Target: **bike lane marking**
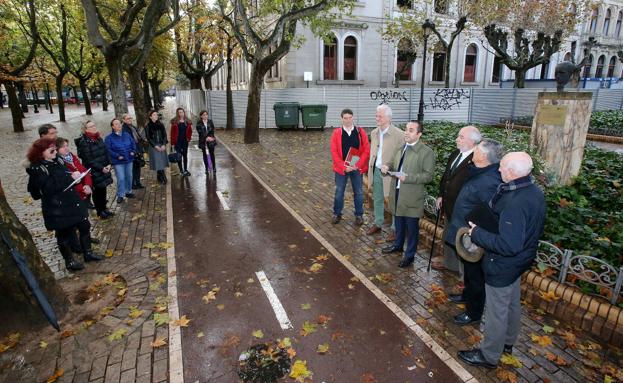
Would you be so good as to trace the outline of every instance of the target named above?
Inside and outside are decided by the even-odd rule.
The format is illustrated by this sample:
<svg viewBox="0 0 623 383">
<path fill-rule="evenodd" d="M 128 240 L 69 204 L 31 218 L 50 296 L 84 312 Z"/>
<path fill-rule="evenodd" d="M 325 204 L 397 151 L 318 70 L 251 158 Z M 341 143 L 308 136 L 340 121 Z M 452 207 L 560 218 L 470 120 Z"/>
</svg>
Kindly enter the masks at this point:
<svg viewBox="0 0 623 383">
<path fill-rule="evenodd" d="M 293 326 L 284 308 L 276 294 L 273 289 L 264 271 L 257 271 L 256 275 L 263 289 L 266 294 L 271 305 L 274 311 L 278 321 L 280 325 L 283 330 L 292 329 Z"/>
</svg>

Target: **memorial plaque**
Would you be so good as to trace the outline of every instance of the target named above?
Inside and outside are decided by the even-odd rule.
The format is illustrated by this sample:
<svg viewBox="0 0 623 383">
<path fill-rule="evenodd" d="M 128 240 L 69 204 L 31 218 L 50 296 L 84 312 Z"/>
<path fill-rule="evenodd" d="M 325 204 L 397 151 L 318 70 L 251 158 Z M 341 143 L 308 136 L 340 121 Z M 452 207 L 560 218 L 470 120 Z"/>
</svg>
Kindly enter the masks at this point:
<svg viewBox="0 0 623 383">
<path fill-rule="evenodd" d="M 567 105 L 541 105 L 539 108 L 537 123 L 541 125 L 547 125 L 564 126 L 566 117 L 567 109 Z"/>
</svg>

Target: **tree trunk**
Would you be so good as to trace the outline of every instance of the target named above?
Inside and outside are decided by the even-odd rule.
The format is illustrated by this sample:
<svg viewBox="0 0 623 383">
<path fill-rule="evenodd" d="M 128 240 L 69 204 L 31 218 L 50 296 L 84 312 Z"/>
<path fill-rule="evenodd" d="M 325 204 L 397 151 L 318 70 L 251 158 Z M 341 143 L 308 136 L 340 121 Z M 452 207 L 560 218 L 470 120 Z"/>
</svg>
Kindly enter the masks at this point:
<svg viewBox="0 0 623 383">
<path fill-rule="evenodd" d="M 100 92 L 102 100 L 102 111 L 108 111 L 107 89 L 106 85 L 106 81 L 107 80 L 103 79 L 98 81 L 99 82 Z"/>
<path fill-rule="evenodd" d="M 115 114 L 118 118 L 123 114 L 128 113 L 128 109 L 122 65 L 122 59 L 119 57 L 106 57 L 106 65 L 108 70 L 110 81 L 110 86 Z M 133 94 L 135 101 L 137 96 Z"/>
<path fill-rule="evenodd" d="M 145 107 L 145 101 L 143 98 L 143 88 L 141 84 L 141 69 L 133 68 L 129 68 L 127 74 L 128 72 L 128 80 L 133 99 L 134 110 L 136 116 L 137 126 L 145 126 L 147 121 L 147 111 L 148 111 Z"/>
<path fill-rule="evenodd" d="M 233 129 L 234 125 L 234 114 L 233 99 L 233 95 L 231 87 L 232 77 L 232 55 L 233 49 L 229 40 L 228 39 L 226 66 L 227 65 L 226 91 L 226 110 L 227 116 L 226 125 L 226 129 Z"/>
<path fill-rule="evenodd" d="M 24 132 L 24 128 L 22 119 L 23 115 L 16 92 L 16 90 L 13 82 L 9 81 L 5 81 L 4 85 L 7 92 L 8 102 L 9 107 L 11 111 L 12 118 L 13 124 L 13 132 Z"/>
<path fill-rule="evenodd" d="M 201 83 L 201 79 L 202 79 L 201 75 L 187 75 L 188 78 L 190 83 L 190 89 L 203 89 Z"/>
<path fill-rule="evenodd" d="M 525 84 L 526 69 L 516 69 L 515 72 L 515 78 L 514 87 L 517 88 L 524 88 Z"/>
<path fill-rule="evenodd" d="M 87 93 L 87 86 L 86 82 L 83 78 L 79 78 L 79 84 L 81 91 L 83 95 L 83 98 L 85 110 L 86 115 L 92 115 L 91 104 L 89 97 Z"/>
<path fill-rule="evenodd" d="M 50 95 L 50 90 L 49 85 L 46 80 L 45 86 L 46 88 L 46 96 L 49 107 L 49 110 L 51 114 L 54 113 L 53 110 L 53 106 Z"/>
<path fill-rule="evenodd" d="M 448 47 L 446 51 L 446 59 L 444 63 L 444 69 L 445 73 L 444 80 L 444 86 L 445 88 L 449 88 L 450 79 L 451 59 L 453 43 L 453 41 L 451 41 L 448 45 Z M 454 75 L 458 76 L 458 73 Z"/>
<path fill-rule="evenodd" d="M 27 330 L 32 331 L 32 326 L 41 327 L 47 325 L 47 321 L 11 256 L 8 247 L 0 240 L 0 292 L 0 323 L 2 323 L 2 333 L 0 337 L 9 333 Z M 0 183 L 0 213 L 3 217 L 0 221 L 0 231 L 7 234 L 19 252 L 26 258 L 28 266 L 36 278 L 40 287 L 48 299 L 55 311 L 57 318 L 61 319 L 68 310 L 69 303 L 67 297 L 54 278 L 52 273 L 41 257 L 31 235 L 23 224 L 19 220 L 7 202 L 4 192 Z"/>
<path fill-rule="evenodd" d="M 159 109 L 161 101 L 160 97 L 159 86 L 160 83 L 157 79 L 153 78 L 148 80 L 150 85 L 153 98 L 153 106 L 156 111 Z"/>
<path fill-rule="evenodd" d="M 255 63 L 252 67 L 249 82 L 248 99 L 245 123 L 244 143 L 247 144 L 259 143 L 259 127 L 261 103 L 261 94 L 264 76 L 266 72 L 262 67 Z"/>
<path fill-rule="evenodd" d="M 64 100 L 62 92 L 62 87 L 63 79 L 65 75 L 66 74 L 62 73 L 58 75 L 57 75 L 55 79 L 56 90 L 57 94 L 57 98 L 59 113 L 59 121 L 62 122 L 66 122 L 65 113 Z"/>
<path fill-rule="evenodd" d="M 148 77 L 147 71 L 148 70 L 144 69 L 141 73 L 141 82 L 143 90 L 143 95 L 145 102 L 145 110 L 147 111 L 151 109 L 152 109 L 152 101 L 150 95 Z"/>
<path fill-rule="evenodd" d="M 205 89 L 208 90 L 212 90 L 212 74 L 210 74 L 206 73 L 203 78 L 204 82 Z"/>
<path fill-rule="evenodd" d="M 28 105 L 28 101 L 26 96 L 24 84 L 19 82 L 15 84 L 17 85 L 17 87 L 19 100 L 21 107 L 22 112 L 24 113 L 28 113 L 29 111 Z M 21 115 L 25 117 L 23 114 Z"/>
</svg>

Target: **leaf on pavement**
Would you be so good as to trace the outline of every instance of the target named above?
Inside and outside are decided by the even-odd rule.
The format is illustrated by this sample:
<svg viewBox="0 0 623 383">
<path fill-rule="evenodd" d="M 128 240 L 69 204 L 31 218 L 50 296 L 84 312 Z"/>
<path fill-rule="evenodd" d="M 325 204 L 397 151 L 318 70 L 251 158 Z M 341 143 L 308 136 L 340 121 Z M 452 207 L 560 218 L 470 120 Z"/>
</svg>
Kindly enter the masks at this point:
<svg viewBox="0 0 623 383">
<path fill-rule="evenodd" d="M 104 256 L 105 254 L 105 257 L 109 258 L 113 256 L 113 251 L 112 249 L 108 249 L 107 251 L 106 249 Z"/>
<path fill-rule="evenodd" d="M 305 304 L 301 304 L 301 309 L 305 310 L 309 310 L 311 308 L 311 304 L 307 303 L 303 303 Z"/>
<path fill-rule="evenodd" d="M 139 309 L 135 306 L 130 306 L 130 311 L 128 315 L 131 318 L 135 319 L 141 316 L 144 312 L 144 311 Z"/>
<path fill-rule="evenodd" d="M 518 382 L 516 374 L 508 370 L 504 369 L 498 368 L 496 372 L 496 377 L 500 379 L 500 382 L 518 383 L 516 382 Z"/>
<path fill-rule="evenodd" d="M 252 336 L 258 339 L 260 339 L 264 337 L 264 334 L 262 330 L 256 330 L 252 332 Z"/>
<path fill-rule="evenodd" d="M 550 337 L 546 335 L 540 336 L 533 333 L 529 336 L 531 336 L 531 340 L 535 343 L 539 344 L 541 346 L 545 347 L 552 344 L 552 341 Z"/>
<path fill-rule="evenodd" d="M 329 344 L 327 343 L 322 343 L 324 344 L 320 344 L 317 346 L 317 350 L 316 350 L 318 354 L 324 354 L 328 352 L 329 350 Z"/>
<path fill-rule="evenodd" d="M 310 266 L 309 271 L 316 273 L 320 271 L 323 267 L 323 265 L 319 263 L 314 263 Z"/>
<path fill-rule="evenodd" d="M 216 292 L 212 291 L 209 292 L 201 298 L 204 302 L 204 303 L 208 304 L 211 300 L 215 300 L 216 298 Z"/>
<path fill-rule="evenodd" d="M 219 304 L 218 306 L 217 304 L 217 309 L 219 310 L 223 310 L 225 307 L 225 305 L 223 304 Z"/>
<path fill-rule="evenodd" d="M 318 261 L 325 261 L 329 259 L 329 257 L 327 255 L 323 254 L 324 255 L 320 255 L 315 258 Z"/>
<path fill-rule="evenodd" d="M 473 346 L 474 346 L 479 343 L 482 339 L 482 338 L 480 335 L 476 334 L 471 334 L 467 339 L 467 341 L 468 345 Z"/>
<path fill-rule="evenodd" d="M 553 290 L 551 290 L 547 292 L 539 291 L 539 294 L 542 299 L 548 302 L 556 301 L 560 299 L 560 296 L 557 296 Z"/>
<path fill-rule="evenodd" d="M 547 334 L 551 334 L 556 330 L 553 327 L 546 325 L 545 324 L 542 328 L 545 333 Z"/>
<path fill-rule="evenodd" d="M 307 361 L 297 360 L 292 367 L 289 377 L 299 382 L 303 383 L 307 378 L 312 378 L 313 372 L 307 369 Z"/>
<path fill-rule="evenodd" d="M 389 283 L 389 282 L 393 281 L 394 278 L 392 274 L 388 273 L 381 273 L 375 275 L 375 279 L 382 283 Z"/>
<path fill-rule="evenodd" d="M 560 366 L 564 366 L 568 364 L 566 360 L 560 356 L 558 355 L 556 355 L 550 352 L 548 352 L 545 354 L 545 358 L 554 363 Z"/>
<path fill-rule="evenodd" d="M 292 244 L 288 245 L 288 247 L 289 249 L 293 249 L 297 248 L 297 245 L 295 244 Z"/>
<path fill-rule="evenodd" d="M 522 362 L 513 355 L 504 353 L 499 360 L 504 364 L 512 366 L 516 368 L 520 368 L 523 366 Z"/>
<path fill-rule="evenodd" d="M 153 348 L 158 348 L 163 346 L 167 344 L 167 343 L 163 337 L 159 337 L 161 338 L 156 338 L 156 340 L 150 343 Z"/>
<path fill-rule="evenodd" d="M 573 333 L 569 331 L 559 331 L 559 333 L 565 341 L 568 347 L 574 349 L 577 347 L 576 340 L 576 335 Z"/>
<path fill-rule="evenodd" d="M 157 244 L 155 243 L 150 242 L 143 244 L 143 248 L 149 249 L 153 249 L 157 247 Z"/>
<path fill-rule="evenodd" d="M 49 377 L 46 381 L 46 383 L 53 383 L 57 381 L 58 379 L 64 375 L 64 370 L 63 368 L 59 368 L 61 369 L 56 370 L 53 375 Z"/>
<path fill-rule="evenodd" d="M 247 281 L 247 283 L 254 283 L 255 280 L 252 278 L 248 278 Z"/>
<path fill-rule="evenodd" d="M 48 343 L 42 340 L 41 342 L 40 340 L 39 347 L 42 348 L 46 348 L 48 345 Z"/>
<path fill-rule="evenodd" d="M 108 336 L 108 340 L 111 342 L 122 339 L 125 334 L 127 331 L 127 329 L 123 328 L 119 328 Z"/>
<path fill-rule="evenodd" d="M 201 331 L 197 333 L 196 336 L 197 338 L 201 338 L 205 336 L 205 334 Z"/>
<path fill-rule="evenodd" d="M 238 291 L 234 293 L 234 296 L 237 298 L 241 298 L 239 297 L 243 296 L 243 293 Z"/>
<path fill-rule="evenodd" d="M 314 323 L 308 322 L 310 321 L 305 321 L 303 325 L 303 327 L 300 331 L 300 335 L 305 336 L 306 336 L 317 331 L 317 329 L 318 325 Z"/>
<path fill-rule="evenodd" d="M 332 319 L 331 317 L 324 315 L 320 314 L 317 319 L 317 323 L 323 326 L 324 327 L 326 327 L 327 323 Z"/>
<path fill-rule="evenodd" d="M 161 326 L 169 323 L 170 319 L 168 313 L 154 313 L 154 321 L 156 326 Z"/>
<path fill-rule="evenodd" d="M 163 250 L 165 250 L 173 247 L 173 244 L 168 242 L 162 242 L 158 244 L 158 247 Z"/>
<path fill-rule="evenodd" d="M 186 315 L 181 316 L 179 319 L 172 322 L 171 323 L 172 325 L 177 326 L 184 327 L 188 327 L 188 324 L 191 320 L 186 317 Z"/>
<path fill-rule="evenodd" d="M 361 383 L 376 383 L 377 381 L 373 375 L 372 373 L 367 372 L 361 376 Z"/>
</svg>

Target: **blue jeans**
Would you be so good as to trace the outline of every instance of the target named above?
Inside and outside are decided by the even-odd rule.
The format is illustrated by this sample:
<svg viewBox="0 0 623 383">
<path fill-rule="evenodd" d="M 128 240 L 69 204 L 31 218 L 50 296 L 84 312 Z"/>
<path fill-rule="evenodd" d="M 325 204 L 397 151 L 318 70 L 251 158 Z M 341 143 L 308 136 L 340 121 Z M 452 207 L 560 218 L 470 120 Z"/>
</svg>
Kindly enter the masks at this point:
<svg viewBox="0 0 623 383">
<path fill-rule="evenodd" d="M 117 180 L 117 197 L 123 198 L 127 194 L 132 192 L 133 168 L 133 161 L 127 162 L 129 163 L 113 165 L 115 173 Z"/>
<path fill-rule="evenodd" d="M 351 171 L 342 175 L 338 173 L 335 173 L 335 183 L 336 185 L 333 211 L 334 215 L 338 216 L 342 215 L 342 211 L 344 206 L 344 195 L 348 178 L 349 180 L 350 178 L 354 196 L 355 216 L 363 216 L 363 191 L 362 189 L 363 185 L 362 176 L 359 171 Z"/>
<path fill-rule="evenodd" d="M 410 259 L 414 258 L 418 244 L 419 234 L 419 218 L 415 217 L 395 216 L 396 238 L 394 244 L 395 247 L 402 249 L 406 238 L 407 242 L 407 247 L 404 253 L 404 259 Z"/>
</svg>

